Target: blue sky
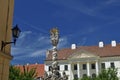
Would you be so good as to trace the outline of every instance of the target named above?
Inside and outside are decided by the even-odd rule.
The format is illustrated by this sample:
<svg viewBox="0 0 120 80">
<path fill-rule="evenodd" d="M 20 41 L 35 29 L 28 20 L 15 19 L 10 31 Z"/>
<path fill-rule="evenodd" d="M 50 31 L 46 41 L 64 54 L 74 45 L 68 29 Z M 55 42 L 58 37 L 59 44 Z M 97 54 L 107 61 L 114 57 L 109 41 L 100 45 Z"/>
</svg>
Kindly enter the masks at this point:
<svg viewBox="0 0 120 80">
<path fill-rule="evenodd" d="M 120 0 L 15 0 L 14 10 L 13 25 L 18 24 L 22 32 L 17 42 L 16 46 L 12 46 L 12 50 L 11 53 L 14 57 L 12 61 L 10 62 L 13 64 L 23 64 L 30 63 L 32 64 L 37 62 L 38 63 L 44 63 L 45 55 L 46 51 L 52 48 L 52 46 L 50 40 L 49 30 L 54 27 L 58 27 L 58 28 L 60 32 L 60 40 L 58 46 L 59 49 L 67 47 L 70 47 L 72 43 L 78 44 L 76 45 L 79 46 L 83 46 L 98 45 L 99 40 L 104 42 L 104 44 L 110 44 L 112 40 L 116 40 L 118 44 L 119 42 L 120 44 L 120 35 L 119 37 L 120 29 Z"/>
</svg>

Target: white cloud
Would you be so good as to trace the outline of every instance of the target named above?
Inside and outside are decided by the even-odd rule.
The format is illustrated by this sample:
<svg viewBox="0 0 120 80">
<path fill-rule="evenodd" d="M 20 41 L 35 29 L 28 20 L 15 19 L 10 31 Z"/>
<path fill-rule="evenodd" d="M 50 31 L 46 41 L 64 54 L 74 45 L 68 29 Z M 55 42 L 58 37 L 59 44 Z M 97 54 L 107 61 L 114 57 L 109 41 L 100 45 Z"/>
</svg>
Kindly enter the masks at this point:
<svg viewBox="0 0 120 80">
<path fill-rule="evenodd" d="M 19 39 L 24 38 L 28 35 L 32 33 L 32 31 L 23 31 L 25 32 L 21 32 Z"/>
<path fill-rule="evenodd" d="M 16 41 L 16 46 L 12 46 L 11 53 L 14 57 L 13 61 L 15 60 L 17 61 L 21 61 L 25 59 L 27 59 L 39 57 L 45 57 L 46 53 L 47 48 L 48 49 L 51 49 L 52 47 L 52 46 L 49 36 L 42 35 L 40 34 L 36 34 L 30 31 L 26 31 L 21 34 L 21 38 L 18 38 L 17 43 Z M 63 37 L 61 38 L 60 38 L 59 42 L 58 47 L 61 48 L 67 45 L 68 41 L 67 43 L 67 37 Z"/>
<path fill-rule="evenodd" d="M 34 52 L 32 52 L 30 56 L 32 57 L 45 55 L 46 54 L 46 50 L 44 49 L 42 50 L 38 50 Z"/>
<path fill-rule="evenodd" d="M 29 58 L 29 54 L 30 56 L 32 51 L 33 53 L 33 49 L 27 48 L 25 48 L 21 46 L 22 47 L 12 47 L 11 52 L 11 53 L 14 57 L 19 56 L 19 57 L 22 56 L 28 56 Z"/>
<path fill-rule="evenodd" d="M 109 5 L 115 3 L 120 2 L 119 0 L 108 0 L 104 2 L 104 5 Z"/>
<path fill-rule="evenodd" d="M 87 37 L 83 37 L 81 40 L 79 45 L 81 46 L 85 45 L 85 44 L 87 41 Z"/>
<path fill-rule="evenodd" d="M 38 42 L 43 43 L 45 46 L 45 44 L 49 44 L 50 42 L 50 38 L 47 36 L 39 36 L 38 38 Z"/>
<path fill-rule="evenodd" d="M 120 0 L 102 0 L 104 1 L 98 0 L 94 2 L 94 0 L 92 4 L 92 1 L 87 0 L 89 1 L 76 0 L 78 1 L 70 0 L 46 0 L 48 1 L 52 3 L 52 4 L 59 5 L 63 7 L 64 6 L 66 8 L 79 12 L 87 15 L 96 17 L 105 19 L 109 19 L 113 18 L 111 19 L 115 18 L 113 16 L 109 16 L 105 14 L 103 14 L 105 13 L 101 11 L 105 9 L 108 8 L 110 8 L 108 7 L 112 4 L 118 4 L 119 5 L 120 4 Z M 57 14 L 61 14 L 62 13 L 63 15 L 63 12 L 59 12 L 61 11 L 57 12 Z M 68 15 L 65 16 L 63 17 L 66 17 L 67 16 Z M 67 17 L 68 19 L 69 16 Z M 67 14 L 69 14 L 68 12 Z M 75 18 L 75 15 L 74 16 Z"/>
<path fill-rule="evenodd" d="M 41 38 L 41 35 L 39 39 L 38 37 L 38 41 L 41 41 L 45 39 L 47 37 L 43 36 Z"/>
<path fill-rule="evenodd" d="M 58 48 L 61 48 L 66 47 L 69 42 L 68 41 L 67 37 L 62 37 L 59 39 Z"/>
<path fill-rule="evenodd" d="M 95 16 L 96 12 L 95 14 L 94 9 L 93 7 L 89 7 L 85 5 L 82 1 L 78 1 L 68 0 L 56 0 L 58 1 L 52 0 L 47 0 L 50 2 L 57 5 L 61 5 L 67 8 L 72 9 L 78 11 L 87 15 L 94 16 Z M 95 7 L 96 7 L 96 6 L 95 5 Z"/>
<path fill-rule="evenodd" d="M 16 45 L 17 46 L 12 46 L 11 53 L 14 57 L 15 59 L 19 59 L 21 56 L 21 58 L 24 57 L 33 57 L 40 56 L 44 56 L 47 49 L 47 47 L 48 49 L 50 45 L 48 44 L 50 44 L 50 40 L 49 40 L 48 36 L 46 36 L 39 34 L 34 34 L 34 33 L 30 31 L 26 31 L 21 34 L 21 38 L 18 38 Z"/>
<path fill-rule="evenodd" d="M 89 34 L 94 32 L 98 30 L 100 27 L 88 27 L 87 30 L 85 27 L 81 32 L 80 31 L 81 35 Z"/>
</svg>

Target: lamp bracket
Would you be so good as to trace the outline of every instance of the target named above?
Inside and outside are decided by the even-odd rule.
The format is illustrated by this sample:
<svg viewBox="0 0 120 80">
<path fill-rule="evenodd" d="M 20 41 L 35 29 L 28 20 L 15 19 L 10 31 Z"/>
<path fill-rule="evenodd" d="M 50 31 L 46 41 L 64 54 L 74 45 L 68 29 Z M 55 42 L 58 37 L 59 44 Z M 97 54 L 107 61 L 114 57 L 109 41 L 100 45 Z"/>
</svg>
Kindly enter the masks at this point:
<svg viewBox="0 0 120 80">
<path fill-rule="evenodd" d="M 13 42 L 7 42 L 1 41 L 1 51 L 3 51 L 3 48 L 8 44 L 14 43 L 15 46 L 16 40 L 15 38 Z"/>
</svg>

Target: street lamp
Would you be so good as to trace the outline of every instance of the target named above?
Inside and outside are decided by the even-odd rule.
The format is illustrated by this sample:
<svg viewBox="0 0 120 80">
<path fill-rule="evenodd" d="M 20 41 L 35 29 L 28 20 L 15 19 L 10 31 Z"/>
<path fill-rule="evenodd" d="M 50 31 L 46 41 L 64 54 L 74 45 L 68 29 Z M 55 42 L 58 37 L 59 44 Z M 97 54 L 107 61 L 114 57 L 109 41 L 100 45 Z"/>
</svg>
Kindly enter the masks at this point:
<svg viewBox="0 0 120 80">
<path fill-rule="evenodd" d="M 12 33 L 13 39 L 14 41 L 12 42 L 8 42 L 2 41 L 1 47 L 1 51 L 3 51 L 3 48 L 8 44 L 14 43 L 14 46 L 16 44 L 16 40 L 19 36 L 21 31 L 18 27 L 18 25 L 16 25 L 13 29 L 12 27 Z"/>
</svg>

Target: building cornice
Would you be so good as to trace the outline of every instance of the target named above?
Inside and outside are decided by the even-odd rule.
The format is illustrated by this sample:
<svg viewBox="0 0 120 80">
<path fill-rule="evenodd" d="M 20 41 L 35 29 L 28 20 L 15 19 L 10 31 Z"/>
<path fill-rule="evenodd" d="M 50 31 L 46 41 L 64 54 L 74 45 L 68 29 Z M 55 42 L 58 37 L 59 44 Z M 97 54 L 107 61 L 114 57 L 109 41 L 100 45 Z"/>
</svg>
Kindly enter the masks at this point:
<svg viewBox="0 0 120 80">
<path fill-rule="evenodd" d="M 112 57 L 101 57 L 100 60 L 103 61 L 118 61 L 120 58 L 120 56 L 114 56 Z"/>
<path fill-rule="evenodd" d="M 4 52 L 1 52 L 0 50 L 0 56 L 4 57 L 10 60 L 12 60 L 13 56 L 8 54 Z"/>
</svg>

